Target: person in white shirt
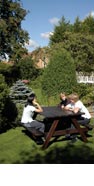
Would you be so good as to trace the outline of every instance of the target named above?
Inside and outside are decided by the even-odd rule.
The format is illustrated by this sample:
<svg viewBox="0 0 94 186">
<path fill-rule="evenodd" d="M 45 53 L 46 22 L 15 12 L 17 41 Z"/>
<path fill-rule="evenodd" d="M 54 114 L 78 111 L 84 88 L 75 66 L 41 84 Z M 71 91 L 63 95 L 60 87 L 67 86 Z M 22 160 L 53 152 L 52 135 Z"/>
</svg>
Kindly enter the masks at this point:
<svg viewBox="0 0 94 186">
<path fill-rule="evenodd" d="M 78 122 L 79 124 L 87 126 L 89 128 L 91 128 L 91 126 L 89 126 L 90 121 L 91 117 L 91 116 L 88 110 L 82 102 L 82 101 L 79 100 L 79 97 L 77 93 L 76 93 L 69 95 L 69 97 L 70 103 L 64 108 L 67 110 L 74 111 L 72 112 L 77 113 L 79 111 L 83 113 L 85 114 L 83 114 L 79 117 L 78 118 Z"/>
<path fill-rule="evenodd" d="M 45 127 L 44 123 L 41 122 L 33 119 L 34 115 L 34 113 L 39 113 L 43 111 L 42 108 L 36 100 L 36 97 L 34 93 L 33 93 L 28 97 L 27 102 L 27 103 L 24 108 L 21 120 L 21 123 L 26 127 L 30 127 L 35 129 L 42 133 L 44 133 Z"/>
</svg>

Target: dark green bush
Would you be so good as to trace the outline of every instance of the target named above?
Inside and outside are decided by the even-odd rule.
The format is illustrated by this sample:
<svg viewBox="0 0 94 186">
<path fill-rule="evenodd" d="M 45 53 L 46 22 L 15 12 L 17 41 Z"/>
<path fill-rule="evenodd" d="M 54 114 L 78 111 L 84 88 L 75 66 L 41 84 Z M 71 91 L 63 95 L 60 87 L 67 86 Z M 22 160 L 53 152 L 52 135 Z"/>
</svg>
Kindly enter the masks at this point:
<svg viewBox="0 0 94 186">
<path fill-rule="evenodd" d="M 2 112 L 4 108 L 6 101 L 7 97 L 8 99 L 8 92 L 9 94 L 8 89 L 8 87 L 6 83 L 5 84 L 5 80 L 3 76 L 3 75 L 0 74 L 0 126 L 3 121 L 3 117 Z"/>
<path fill-rule="evenodd" d="M 10 87 L 18 78 L 19 80 L 20 75 L 20 71 L 18 67 L 16 65 L 12 65 L 1 63 L 0 64 L 0 74 L 1 74 L 5 77 L 5 81 Z"/>
<path fill-rule="evenodd" d="M 22 58 L 18 63 L 16 66 L 19 70 L 20 72 L 20 79 L 30 79 L 34 80 L 39 74 L 39 69 L 36 68 L 32 59 L 30 56 L 29 56 Z"/>
<path fill-rule="evenodd" d="M 78 83 L 80 84 L 76 84 L 78 85 L 76 86 L 74 91 L 77 92 L 80 97 L 80 98 L 84 103 L 84 104 L 88 106 L 92 104 L 93 102 L 94 104 L 94 86 L 90 84 Z"/>
<path fill-rule="evenodd" d="M 67 93 L 71 93 L 76 85 L 77 83 L 75 69 L 74 62 L 70 55 L 67 51 L 63 49 L 58 48 L 54 50 L 53 49 L 53 53 L 50 59 L 50 61 L 47 67 L 45 68 L 43 76 L 42 85 L 42 89 L 45 94 L 49 96 L 54 96 L 58 95 L 61 91 L 63 91 Z"/>
<path fill-rule="evenodd" d="M 11 100 L 9 97 L 9 88 L 5 82 L 5 81 L 4 77 L 0 74 L 0 131 L 4 131 L 9 128 L 11 127 L 17 116 L 17 110 L 16 106 Z"/>
</svg>

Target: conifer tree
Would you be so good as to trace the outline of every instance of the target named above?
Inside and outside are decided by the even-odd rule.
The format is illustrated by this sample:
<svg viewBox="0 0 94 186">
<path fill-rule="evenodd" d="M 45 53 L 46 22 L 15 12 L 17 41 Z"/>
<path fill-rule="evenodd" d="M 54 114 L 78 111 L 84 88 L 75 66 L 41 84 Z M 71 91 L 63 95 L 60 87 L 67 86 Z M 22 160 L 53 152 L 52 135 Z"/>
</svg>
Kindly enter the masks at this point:
<svg viewBox="0 0 94 186">
<path fill-rule="evenodd" d="M 70 93 L 75 90 L 76 84 L 77 83 L 76 76 L 75 67 L 74 62 L 69 53 L 64 49 L 60 49 L 60 47 L 57 47 L 53 52 L 52 56 L 51 56 L 49 64 L 47 66 L 44 71 L 42 83 L 42 89 L 45 94 L 46 95 L 50 97 L 50 96 L 54 96 L 59 95 L 59 93 L 63 91 L 67 93 Z"/>
</svg>

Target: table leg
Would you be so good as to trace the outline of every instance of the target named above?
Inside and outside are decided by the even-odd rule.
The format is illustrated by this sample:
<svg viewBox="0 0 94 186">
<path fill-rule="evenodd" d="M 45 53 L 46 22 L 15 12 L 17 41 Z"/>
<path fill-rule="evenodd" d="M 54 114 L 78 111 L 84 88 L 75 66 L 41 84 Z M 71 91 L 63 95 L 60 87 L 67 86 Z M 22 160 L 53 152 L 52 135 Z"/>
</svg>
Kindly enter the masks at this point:
<svg viewBox="0 0 94 186">
<path fill-rule="evenodd" d="M 54 120 L 54 121 L 46 137 L 46 139 L 44 143 L 42 148 L 45 149 L 47 146 L 56 128 L 59 121 L 60 120 Z"/>
<path fill-rule="evenodd" d="M 79 124 L 75 118 L 70 119 L 72 120 L 73 124 L 78 131 L 82 138 L 84 142 L 87 142 L 88 141 L 86 136 L 82 129 L 81 128 Z"/>
</svg>

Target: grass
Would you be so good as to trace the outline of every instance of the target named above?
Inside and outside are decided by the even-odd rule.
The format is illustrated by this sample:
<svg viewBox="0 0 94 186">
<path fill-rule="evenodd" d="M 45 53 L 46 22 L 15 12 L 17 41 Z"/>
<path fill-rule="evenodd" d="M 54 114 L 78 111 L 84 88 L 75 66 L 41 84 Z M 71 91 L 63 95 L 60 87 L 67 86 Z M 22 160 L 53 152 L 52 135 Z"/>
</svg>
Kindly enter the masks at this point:
<svg viewBox="0 0 94 186">
<path fill-rule="evenodd" d="M 12 129 L 10 130 L 5 133 L 1 134 L 0 137 L 0 163 L 12 163 L 17 162 L 20 158 L 20 152 L 25 151 L 26 151 L 30 150 L 33 145 L 34 142 L 31 140 L 25 135 L 24 136 L 24 132 L 23 134 L 21 130 L 23 129 L 20 127 L 16 127 L 18 128 Z"/>
<path fill-rule="evenodd" d="M 6 133 L 4 133 L 0 134 L 0 163 L 3 164 L 13 164 L 18 163 L 16 164 L 27 163 L 31 163 L 29 164 L 36 163 L 55 163 L 53 164 L 60 163 L 94 163 L 94 129 L 91 131 L 89 131 L 88 143 L 84 143 L 79 137 L 79 139 L 76 143 L 72 144 L 62 136 L 57 139 L 57 141 L 55 141 L 55 138 L 52 138 L 51 142 L 50 140 L 50 145 L 46 150 L 42 150 L 40 145 L 37 145 L 30 137 L 30 136 L 25 133 L 25 129 L 22 127 L 16 127 L 18 128 L 8 130 Z M 94 123 L 94 119 L 92 119 L 92 123 Z"/>
</svg>

